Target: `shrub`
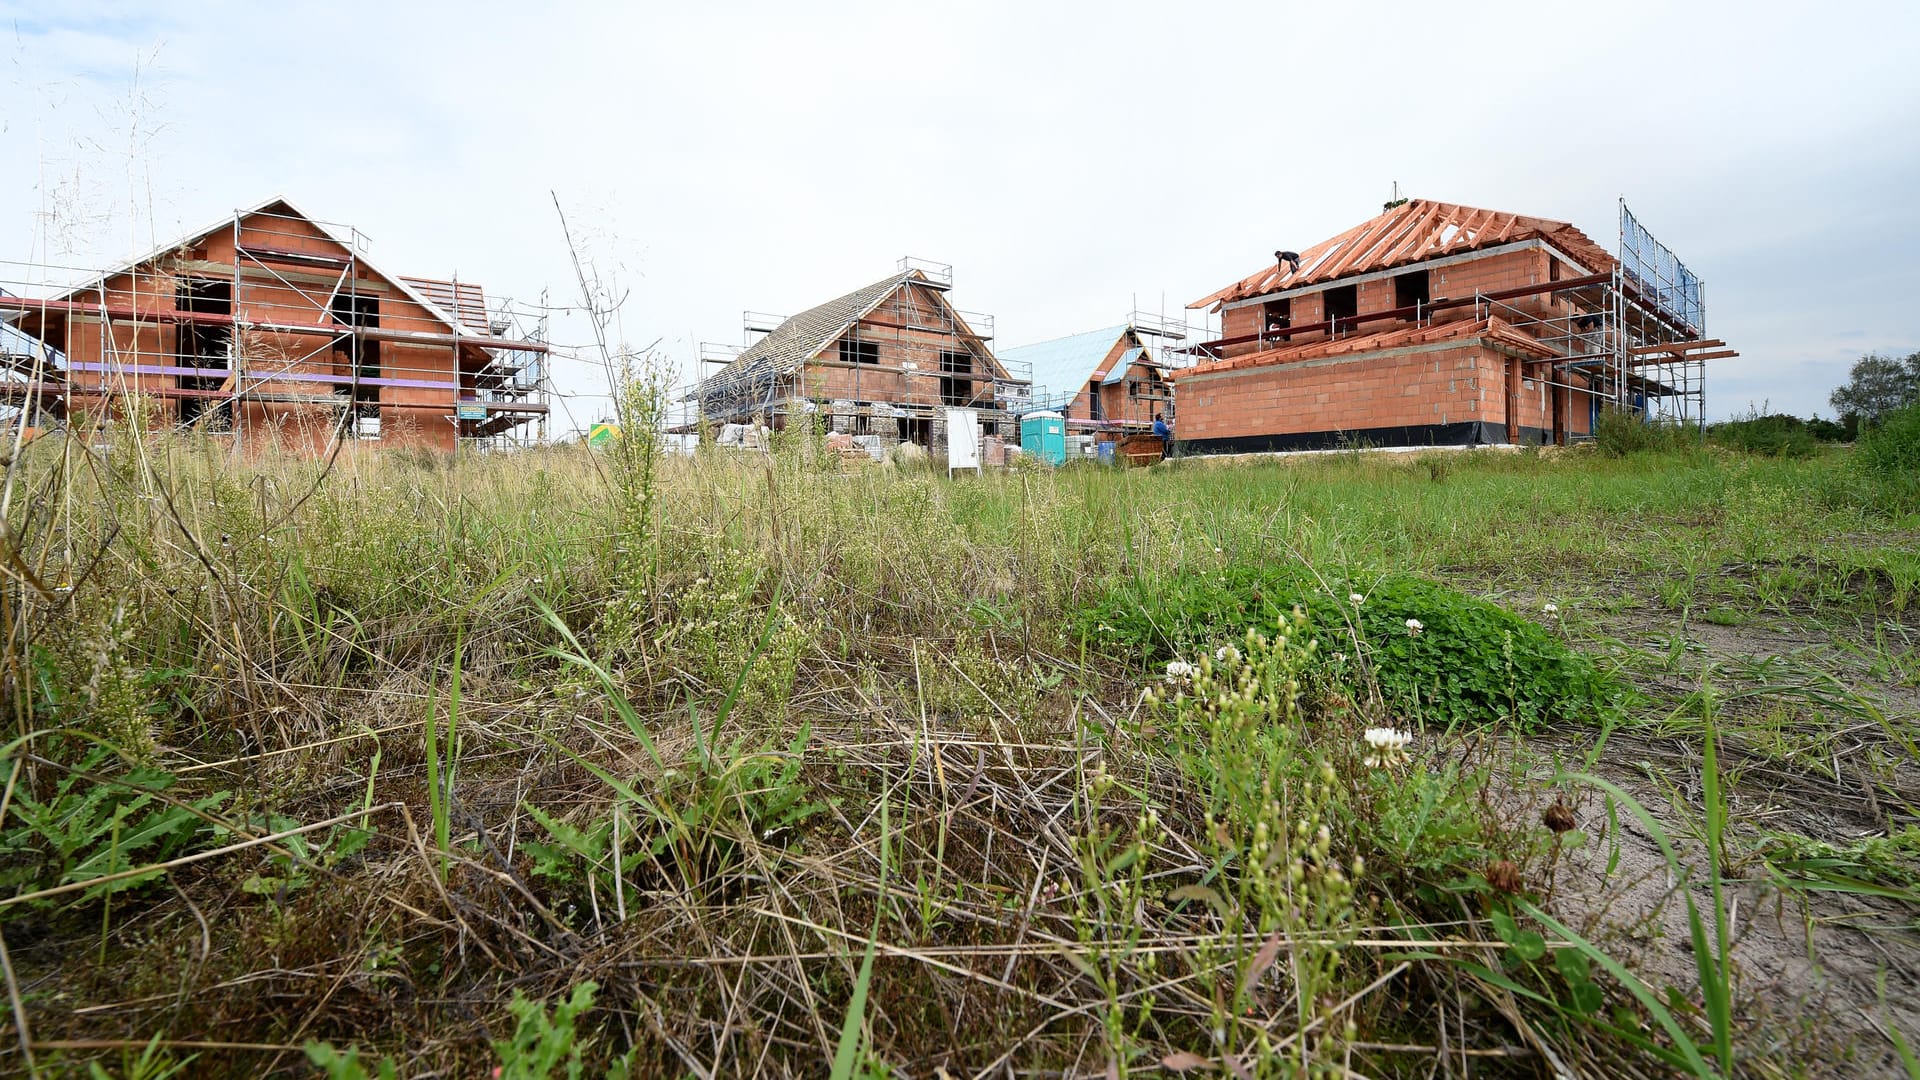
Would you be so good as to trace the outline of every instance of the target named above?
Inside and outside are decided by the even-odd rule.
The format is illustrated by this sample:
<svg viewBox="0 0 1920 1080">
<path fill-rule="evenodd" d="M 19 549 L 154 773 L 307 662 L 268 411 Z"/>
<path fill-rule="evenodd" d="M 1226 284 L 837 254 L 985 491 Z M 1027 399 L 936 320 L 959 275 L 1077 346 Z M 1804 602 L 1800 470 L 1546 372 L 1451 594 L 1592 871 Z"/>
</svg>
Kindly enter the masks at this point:
<svg viewBox="0 0 1920 1080">
<path fill-rule="evenodd" d="M 1749 410 L 1747 414 L 1712 426 L 1708 430 L 1708 437 L 1716 444 L 1744 452 L 1777 457 L 1804 458 L 1818 451 L 1820 440 L 1808 422 L 1787 414 L 1760 415 L 1756 410 Z M 1829 422 L 1825 423 L 1830 427 L 1839 427 Z"/>
<path fill-rule="evenodd" d="M 1816 415 L 1807 421 L 1807 429 L 1818 441 L 1834 443 L 1853 443 L 1858 435 L 1858 417 L 1849 416 L 1836 420 L 1825 419 Z"/>
<path fill-rule="evenodd" d="M 1909 477 L 1920 472 L 1920 402 L 1889 413 L 1880 423 L 1864 429 L 1859 440 L 1857 461 L 1867 472 L 1884 478 Z"/>
<path fill-rule="evenodd" d="M 1874 501 L 1886 509 L 1906 509 L 1920 506 L 1920 402 L 1891 412 L 1879 424 L 1863 428 L 1856 452 L 1856 464 L 1874 489 Z"/>
<path fill-rule="evenodd" d="M 1614 683 L 1552 633 L 1497 606 L 1416 577 L 1395 575 L 1320 583 L 1306 566 L 1236 567 L 1219 574 L 1187 573 L 1156 584 L 1137 580 L 1118 586 L 1089 608 L 1082 624 L 1087 636 L 1135 652 L 1149 663 L 1190 654 L 1236 639 L 1249 627 L 1272 627 L 1297 605 L 1305 610 L 1323 643 L 1321 662 L 1335 667 L 1370 668 L 1386 704 L 1398 712 L 1442 724 L 1484 725 L 1505 719 L 1524 728 L 1554 720 L 1593 720 L 1612 709 L 1618 690 Z"/>
<path fill-rule="evenodd" d="M 1671 451 L 1696 446 L 1699 437 L 1693 428 L 1675 422 L 1648 418 L 1625 410 L 1609 407 L 1601 411 L 1595 431 L 1596 442 L 1603 453 L 1617 458 L 1644 451 Z"/>
</svg>

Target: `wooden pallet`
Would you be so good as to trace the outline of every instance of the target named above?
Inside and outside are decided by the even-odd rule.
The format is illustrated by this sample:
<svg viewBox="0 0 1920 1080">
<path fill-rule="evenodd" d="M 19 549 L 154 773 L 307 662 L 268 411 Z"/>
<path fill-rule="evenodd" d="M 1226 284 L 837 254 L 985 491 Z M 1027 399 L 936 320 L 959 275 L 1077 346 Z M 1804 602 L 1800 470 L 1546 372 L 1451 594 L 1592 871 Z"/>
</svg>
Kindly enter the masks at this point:
<svg viewBox="0 0 1920 1080">
<path fill-rule="evenodd" d="M 1119 442 L 1116 453 L 1118 458 L 1131 466 L 1151 466 L 1164 458 L 1164 444 L 1160 438 L 1151 434 L 1135 434 L 1123 437 Z"/>
</svg>

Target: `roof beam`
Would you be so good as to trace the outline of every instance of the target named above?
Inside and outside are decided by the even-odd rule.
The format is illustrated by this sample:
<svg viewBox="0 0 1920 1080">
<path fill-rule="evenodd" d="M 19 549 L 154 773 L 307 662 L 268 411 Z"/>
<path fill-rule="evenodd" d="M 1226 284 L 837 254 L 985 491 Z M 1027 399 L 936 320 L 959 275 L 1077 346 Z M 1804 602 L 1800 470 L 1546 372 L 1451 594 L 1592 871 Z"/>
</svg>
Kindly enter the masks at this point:
<svg viewBox="0 0 1920 1080">
<path fill-rule="evenodd" d="M 1631 347 L 1628 351 L 1634 354 L 1658 352 L 1668 352 L 1687 349 L 1726 346 L 1726 342 L 1720 339 L 1695 340 L 1649 344 Z"/>
</svg>

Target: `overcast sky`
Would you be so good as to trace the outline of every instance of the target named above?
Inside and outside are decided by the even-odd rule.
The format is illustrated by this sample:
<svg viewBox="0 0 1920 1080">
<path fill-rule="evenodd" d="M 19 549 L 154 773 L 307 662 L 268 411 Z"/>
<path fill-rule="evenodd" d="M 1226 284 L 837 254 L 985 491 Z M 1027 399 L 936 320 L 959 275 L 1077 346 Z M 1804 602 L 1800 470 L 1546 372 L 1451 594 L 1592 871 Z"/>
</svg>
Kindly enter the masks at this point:
<svg viewBox="0 0 1920 1080">
<path fill-rule="evenodd" d="M 1716 418 L 1754 406 L 1830 415 L 1826 397 L 1860 353 L 1920 350 L 1920 5 L 1906 4 L 1051 4 L 427 4 L 391 3 L 131 5 L 0 1 L 0 260 L 55 258 L 93 265 L 131 256 L 276 194 L 370 236 L 372 261 L 390 272 L 480 282 L 492 293 L 569 302 L 578 296 L 552 200 L 557 192 L 586 256 L 628 290 L 619 332 L 690 370 L 697 341 L 739 342 L 742 309 L 788 314 L 886 276 L 904 253 L 954 264 L 957 306 L 995 314 L 1002 348 L 1120 322 L 1132 308 L 1172 311 L 1260 267 L 1278 247 L 1298 250 L 1378 213 L 1397 180 L 1405 194 L 1571 221 L 1613 250 L 1619 197 L 1707 283 L 1708 329 L 1744 355 L 1711 365 L 1707 407 Z M 579 424 L 599 417 L 598 375 L 583 368 L 561 374 Z M 586 341 L 583 322 L 562 318 L 556 337 Z"/>
</svg>

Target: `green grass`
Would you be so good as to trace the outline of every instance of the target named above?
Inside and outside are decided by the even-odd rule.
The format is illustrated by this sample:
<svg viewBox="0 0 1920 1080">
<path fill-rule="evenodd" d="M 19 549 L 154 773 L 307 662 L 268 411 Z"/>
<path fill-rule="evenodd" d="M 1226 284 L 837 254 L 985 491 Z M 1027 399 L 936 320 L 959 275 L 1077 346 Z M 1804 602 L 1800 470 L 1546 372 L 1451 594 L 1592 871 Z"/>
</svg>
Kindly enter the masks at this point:
<svg viewBox="0 0 1920 1080">
<path fill-rule="evenodd" d="M 80 1066 L 129 1049 L 238 1076 L 273 1066 L 273 1053 L 215 1044 L 322 1045 L 331 1070 L 387 1059 L 457 1074 L 530 1060 L 529 1071 L 857 1074 L 1218 1067 L 1261 1075 L 1428 1075 L 1440 1031 L 1468 1009 L 1486 1048 L 1529 1042 L 1594 1073 L 1767 1071 L 1746 1048 L 1774 1037 L 1726 962 L 1727 878 L 1754 873 L 1806 895 L 1910 903 L 1914 845 L 1745 828 L 1726 801 L 1762 775 L 1770 798 L 1858 790 L 1890 819 L 1912 820 L 1913 717 L 1898 695 L 1920 669 L 1920 550 L 1907 506 L 1841 453 L 1755 457 L 1721 448 L 1456 454 L 1438 468 L 1392 454 L 945 479 L 843 466 L 796 433 L 771 458 L 566 450 L 452 459 L 399 455 L 231 463 L 203 444 L 160 441 L 101 460 L 45 440 L 12 466 L 4 615 L 11 707 L 0 809 L 1 923 L 41 1068 Z M 1696 898 L 1700 975 L 1671 988 L 1622 966 L 1625 929 L 1558 907 L 1550 886 L 1577 843 L 1540 825 L 1538 780 L 1571 750 L 1618 784 L 1652 770 L 1678 794 L 1665 826 L 1714 852 Z M 1367 746 L 1378 726 L 1413 735 L 1406 761 Z M 358 812 L 326 832 L 260 839 Z"/>
</svg>

